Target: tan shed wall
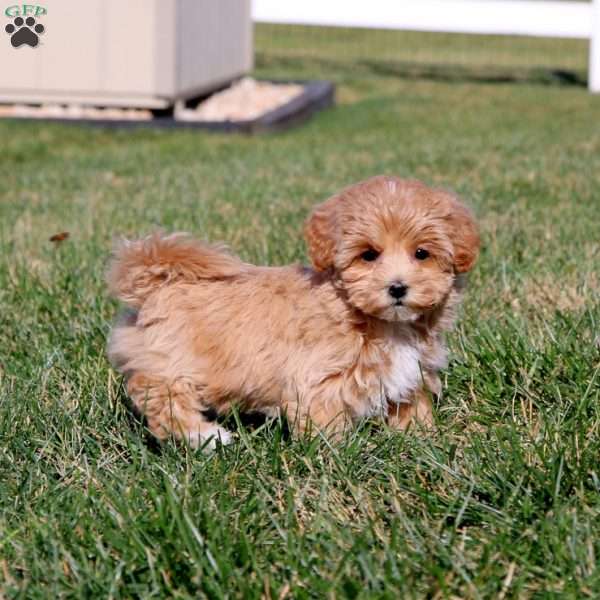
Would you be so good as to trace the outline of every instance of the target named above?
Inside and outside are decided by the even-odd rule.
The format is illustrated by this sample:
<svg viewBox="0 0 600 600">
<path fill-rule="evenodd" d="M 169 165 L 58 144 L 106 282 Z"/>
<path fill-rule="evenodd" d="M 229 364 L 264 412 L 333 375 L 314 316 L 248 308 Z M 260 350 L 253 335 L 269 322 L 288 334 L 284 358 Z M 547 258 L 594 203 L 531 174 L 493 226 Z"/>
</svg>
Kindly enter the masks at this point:
<svg viewBox="0 0 600 600">
<path fill-rule="evenodd" d="M 171 104 L 175 99 L 212 89 L 248 71 L 252 63 L 250 0 L 83 0 L 46 0 L 39 3 L 49 11 L 37 20 L 46 28 L 37 47 L 22 46 L 15 49 L 7 38 L 0 40 L 0 101 L 43 102 L 71 102 L 95 104 L 159 107 Z M 10 19 L 6 17 L 2 29 Z"/>
<path fill-rule="evenodd" d="M 186 95 L 203 92 L 210 89 L 213 82 L 219 84 L 230 80 L 249 71 L 253 65 L 251 8 L 249 0 L 182 0 L 178 3 L 177 22 L 179 35 L 176 42 L 177 52 L 177 78 L 179 90 Z"/>
</svg>

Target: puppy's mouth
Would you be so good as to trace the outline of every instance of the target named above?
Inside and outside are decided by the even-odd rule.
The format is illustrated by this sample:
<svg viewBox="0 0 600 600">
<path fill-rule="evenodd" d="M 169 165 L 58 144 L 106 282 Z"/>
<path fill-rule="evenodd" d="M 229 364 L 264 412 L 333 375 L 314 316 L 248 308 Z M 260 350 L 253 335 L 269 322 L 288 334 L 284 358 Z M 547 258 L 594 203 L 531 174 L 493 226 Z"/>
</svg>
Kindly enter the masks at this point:
<svg viewBox="0 0 600 600">
<path fill-rule="evenodd" d="M 419 317 L 419 313 L 414 311 L 409 307 L 401 300 L 398 300 L 391 304 L 388 314 L 387 312 L 387 320 L 394 322 L 410 322 L 414 321 Z"/>
</svg>

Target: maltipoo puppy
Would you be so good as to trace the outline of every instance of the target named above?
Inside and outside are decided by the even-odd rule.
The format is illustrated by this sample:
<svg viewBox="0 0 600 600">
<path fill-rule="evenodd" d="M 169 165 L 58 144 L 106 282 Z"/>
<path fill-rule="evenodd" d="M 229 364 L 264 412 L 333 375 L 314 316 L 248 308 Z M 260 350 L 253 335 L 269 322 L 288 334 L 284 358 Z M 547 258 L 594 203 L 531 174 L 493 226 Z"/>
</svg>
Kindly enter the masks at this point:
<svg viewBox="0 0 600 600">
<path fill-rule="evenodd" d="M 127 390 L 137 410 L 146 417 L 151 432 L 161 440 L 173 435 L 195 446 L 230 440 L 230 433 L 204 416 L 209 408 L 223 414 L 236 404 L 241 410 L 286 415 L 295 432 L 322 431 L 336 435 L 361 418 L 379 416 L 392 427 L 402 429 L 414 420 L 428 427 L 432 422 L 430 395 L 441 392 L 438 372 L 447 362 L 443 331 L 450 328 L 461 294 L 463 274 L 472 268 L 478 255 L 479 235 L 472 215 L 453 194 L 410 180 L 379 176 L 347 188 L 316 207 L 305 224 L 305 235 L 312 266 L 260 267 L 245 263 L 221 246 L 204 243 L 180 234 L 165 236 L 157 234 L 138 241 L 124 241 L 117 249 L 107 278 L 111 293 L 130 307 L 115 326 L 108 347 L 113 365 L 125 375 Z"/>
</svg>

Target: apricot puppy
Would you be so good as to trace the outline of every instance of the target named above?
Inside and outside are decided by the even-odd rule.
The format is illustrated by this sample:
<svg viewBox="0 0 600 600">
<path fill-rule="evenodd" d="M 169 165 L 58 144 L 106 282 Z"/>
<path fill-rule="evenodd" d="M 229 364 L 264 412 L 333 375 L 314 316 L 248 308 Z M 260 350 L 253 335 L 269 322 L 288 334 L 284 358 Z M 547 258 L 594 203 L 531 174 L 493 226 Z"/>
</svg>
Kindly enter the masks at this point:
<svg viewBox="0 0 600 600">
<path fill-rule="evenodd" d="M 210 245 L 179 234 L 164 236 L 157 234 L 138 241 L 124 241 L 116 250 L 107 279 L 111 293 L 130 307 L 114 327 L 109 343 L 109 357 L 116 368 L 126 376 L 128 394 L 159 440 L 172 435 L 196 446 L 219 439 L 227 443 L 231 435 L 223 428 L 205 418 L 203 412 L 210 408 L 222 414 L 234 406 L 271 415 L 285 413 L 297 433 L 309 428 L 337 434 L 360 418 L 378 415 L 393 427 L 404 428 L 414 419 L 427 426 L 433 421 L 429 394 L 441 392 L 438 372 L 447 362 L 443 331 L 450 328 L 461 293 L 463 274 L 472 268 L 478 255 L 479 237 L 472 214 L 450 193 L 428 187 L 419 182 L 381 175 L 345 189 L 313 209 L 304 229 L 312 266 L 261 267 L 244 263 L 221 246 Z"/>
</svg>

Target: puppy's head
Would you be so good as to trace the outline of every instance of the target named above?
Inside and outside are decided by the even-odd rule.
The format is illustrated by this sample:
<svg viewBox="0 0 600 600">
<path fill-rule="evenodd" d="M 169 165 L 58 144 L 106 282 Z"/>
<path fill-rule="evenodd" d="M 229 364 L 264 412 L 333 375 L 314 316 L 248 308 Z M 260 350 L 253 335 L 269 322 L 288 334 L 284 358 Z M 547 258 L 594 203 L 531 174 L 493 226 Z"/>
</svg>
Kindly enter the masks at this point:
<svg viewBox="0 0 600 600">
<path fill-rule="evenodd" d="M 389 321 L 413 321 L 442 303 L 452 288 L 456 275 L 470 270 L 476 261 L 479 247 L 479 237 L 476 224 L 470 212 L 450 193 L 428 187 L 417 181 L 384 176 L 378 176 L 350 187 L 315 207 L 305 226 L 305 235 L 311 260 L 318 271 L 332 270 L 353 305 L 368 315 Z"/>
</svg>

